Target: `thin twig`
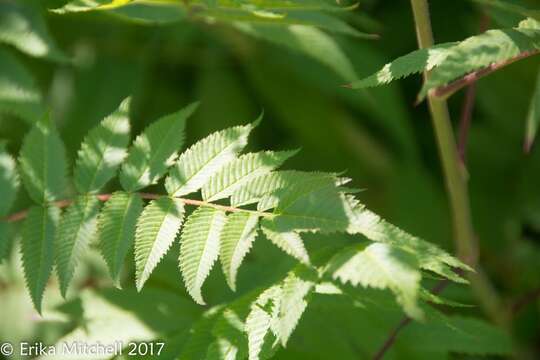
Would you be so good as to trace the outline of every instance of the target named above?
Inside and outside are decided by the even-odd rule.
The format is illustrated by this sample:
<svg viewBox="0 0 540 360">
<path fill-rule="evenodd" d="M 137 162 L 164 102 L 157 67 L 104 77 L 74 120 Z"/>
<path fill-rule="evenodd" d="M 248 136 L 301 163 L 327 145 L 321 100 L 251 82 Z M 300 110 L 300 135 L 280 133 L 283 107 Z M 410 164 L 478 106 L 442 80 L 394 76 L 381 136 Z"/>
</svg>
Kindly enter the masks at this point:
<svg viewBox="0 0 540 360">
<path fill-rule="evenodd" d="M 228 212 L 243 212 L 255 214 L 259 216 L 266 217 L 275 216 L 271 213 L 251 210 L 216 204 L 209 202 L 198 200 L 177 197 L 175 198 L 187 205 L 209 207 Z M 7 216 L 0 218 L 0 221 L 9 222 L 15 222 L 20 221 L 26 218 L 29 210 L 25 209 Z M 74 199 L 65 199 L 61 200 L 50 203 L 50 204 L 59 208 L 63 208 L 67 207 L 73 203 Z M 138 193 L 141 198 L 148 200 L 154 200 L 168 195 L 148 193 Z M 95 194 L 96 198 L 102 202 L 106 202 L 111 198 L 113 194 Z"/>
<path fill-rule="evenodd" d="M 441 99 L 446 99 L 456 92 L 465 87 L 490 74 L 515 62 L 535 55 L 539 54 L 540 50 L 532 50 L 528 51 L 525 51 L 509 59 L 491 64 L 488 66 L 470 73 L 457 80 L 454 81 L 446 85 L 435 88 L 429 91 L 430 94 L 435 97 Z"/>
<path fill-rule="evenodd" d="M 540 288 L 538 288 L 534 290 L 527 293 L 517 300 L 512 306 L 511 310 L 514 315 L 516 314 L 523 309 L 528 305 L 537 300 L 540 298 Z"/>
<path fill-rule="evenodd" d="M 390 335 L 385 342 L 378 352 L 373 356 L 373 360 L 381 360 L 387 352 L 395 342 L 400 331 L 413 321 L 410 317 L 404 317 L 394 329 L 390 334 Z"/>
<path fill-rule="evenodd" d="M 412 317 L 404 316 L 400 321 L 396 327 L 391 331 L 388 337 L 372 359 L 375 360 L 381 360 L 389 349 L 390 349 L 395 342 L 400 332 L 408 325 L 412 323 Z M 447 288 L 451 283 L 449 279 L 440 280 L 431 290 L 431 293 L 435 295 L 439 294 Z M 457 268 L 456 273 L 459 275 L 463 275 L 463 271 Z"/>
<path fill-rule="evenodd" d="M 468 137 L 474 106 L 476 94 L 476 82 L 472 82 L 468 87 L 462 109 L 460 123 L 459 127 L 458 146 L 458 151 L 459 155 L 462 165 L 466 165 L 466 151 L 467 147 Z"/>
</svg>

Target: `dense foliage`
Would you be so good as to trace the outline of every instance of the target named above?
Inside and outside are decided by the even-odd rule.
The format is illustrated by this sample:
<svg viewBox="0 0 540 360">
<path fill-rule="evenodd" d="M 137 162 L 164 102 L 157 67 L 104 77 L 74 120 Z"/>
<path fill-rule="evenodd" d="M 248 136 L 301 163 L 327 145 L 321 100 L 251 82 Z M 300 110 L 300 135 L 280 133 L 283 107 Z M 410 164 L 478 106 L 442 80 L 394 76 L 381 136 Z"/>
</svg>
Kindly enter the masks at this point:
<svg viewBox="0 0 540 360">
<path fill-rule="evenodd" d="M 540 81 L 535 67 L 540 48 L 540 6 L 533 1 L 465 0 L 454 3 L 430 1 L 436 43 L 431 45 L 422 0 L 399 4 L 372 0 L 359 3 L 324 0 L 193 1 L 153 0 L 10 0 L 0 3 L 0 269 L 0 342 L 36 341 L 50 345 L 74 342 L 121 344 L 127 351 L 112 358 L 127 358 L 130 341 L 153 348 L 137 357 L 170 359 L 380 359 L 464 359 L 493 356 L 533 359 L 539 355 L 539 272 L 540 156 L 534 142 L 540 118 Z M 444 129 L 447 99 L 459 133 L 456 146 L 450 122 Z M 396 81 L 424 72 L 423 87 L 417 80 Z M 444 27 L 449 18 L 461 26 Z M 415 26 L 421 48 L 416 51 Z M 432 116 L 435 138 L 427 120 Z"/>
</svg>

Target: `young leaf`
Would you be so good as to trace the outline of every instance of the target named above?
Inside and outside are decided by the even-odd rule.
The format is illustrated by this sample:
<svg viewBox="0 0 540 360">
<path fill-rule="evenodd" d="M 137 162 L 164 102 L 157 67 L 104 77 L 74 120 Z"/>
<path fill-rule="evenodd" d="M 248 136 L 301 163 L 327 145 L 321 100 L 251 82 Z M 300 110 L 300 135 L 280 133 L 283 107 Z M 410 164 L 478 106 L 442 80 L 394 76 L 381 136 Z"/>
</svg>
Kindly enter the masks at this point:
<svg viewBox="0 0 540 360">
<path fill-rule="evenodd" d="M 280 166 L 289 158 L 297 153 L 297 149 L 292 151 L 285 151 L 275 152 L 267 151 L 263 152 L 246 154 L 228 163 L 218 172 L 212 176 L 202 189 L 203 200 L 214 201 L 228 197 L 247 183 L 257 177 L 263 175 Z"/>
<path fill-rule="evenodd" d="M 16 169 L 16 161 L 7 153 L 4 142 L 0 142 L 0 216 L 4 216 L 7 215 L 13 204 L 16 196 L 19 185 L 18 175 Z"/>
<path fill-rule="evenodd" d="M 198 304 L 204 305 L 205 303 L 202 297 L 201 290 L 202 286 L 219 254 L 220 235 L 225 221 L 225 214 L 223 211 L 207 207 L 198 207 L 187 220 L 181 235 L 181 244 L 179 261 L 181 273 L 188 292 Z"/>
<path fill-rule="evenodd" d="M 134 242 L 137 219 L 143 210 L 143 203 L 139 195 L 135 193 L 131 194 L 116 191 L 106 203 L 98 219 L 99 237 L 98 245 L 103 256 L 108 266 L 112 278 L 119 288 L 120 272 L 125 259 Z"/>
<path fill-rule="evenodd" d="M 457 42 L 439 44 L 430 48 L 416 50 L 406 55 L 402 56 L 387 64 L 380 70 L 374 74 L 361 80 L 354 82 L 349 86 L 353 89 L 357 89 L 373 87 L 387 84 L 395 80 L 401 79 L 411 75 L 431 70 L 443 62 L 449 53 L 451 48 L 457 44 Z"/>
<path fill-rule="evenodd" d="M 59 208 L 52 206 L 33 206 L 29 211 L 23 228 L 21 248 L 23 268 L 27 287 L 36 310 L 41 314 L 41 305 L 44 291 L 53 267 L 54 257 L 54 242 L 57 225 L 59 221 L 61 212 Z"/>
<path fill-rule="evenodd" d="M 80 258 L 90 241 L 96 233 L 97 226 L 97 216 L 99 211 L 100 201 L 93 196 L 80 196 L 73 204 L 69 206 L 59 225 L 55 240 L 56 252 L 56 268 L 60 284 L 60 292 L 65 299 L 70 282 L 72 279 Z"/>
<path fill-rule="evenodd" d="M 136 138 L 129 150 L 129 154 L 122 168 L 120 175 L 120 182 L 122 186 L 126 191 L 131 192 L 156 183 L 166 172 L 168 167 L 172 165 L 177 155 L 177 151 L 182 148 L 184 141 L 184 131 L 186 119 L 191 116 L 198 106 L 198 103 L 194 103 L 177 112 L 163 117 L 146 128 L 145 131 Z"/>
<path fill-rule="evenodd" d="M 114 177 L 117 168 L 125 158 L 126 154 L 126 148 L 128 144 L 130 127 L 128 116 L 129 106 L 129 99 L 125 99 L 120 105 L 118 109 L 107 117 L 86 136 L 78 153 L 74 174 L 75 186 L 80 193 L 94 193 L 100 190 L 110 179 Z"/>
<path fill-rule="evenodd" d="M 538 71 L 535 89 L 533 93 L 529 110 L 526 123 L 526 131 L 524 145 L 525 152 L 529 152 L 532 146 L 535 139 L 540 121 L 540 71 Z"/>
<path fill-rule="evenodd" d="M 23 182 L 31 198 L 37 203 L 42 204 L 58 199 L 63 193 L 66 187 L 66 171 L 67 167 L 64 147 L 62 142 L 51 121 L 47 118 L 37 122 L 31 130 L 25 137 L 22 146 L 20 156 L 20 168 Z"/>
<path fill-rule="evenodd" d="M 344 283 L 350 282 L 354 286 L 360 285 L 380 289 L 389 289 L 395 293 L 397 300 L 403 307 L 407 315 L 415 319 L 422 319 L 423 313 L 417 304 L 419 295 L 421 275 L 418 262 L 414 256 L 404 251 L 385 244 L 377 243 L 367 246 L 357 246 L 345 250 L 337 254 L 329 263 L 328 270 L 332 277 Z"/>
<path fill-rule="evenodd" d="M 161 259 L 166 253 L 174 241 L 181 227 L 184 215 L 184 204 L 180 200 L 166 197 L 162 197 L 156 200 L 152 200 L 149 205 L 145 208 L 137 223 L 135 241 L 136 284 L 138 291 L 141 291 L 144 284 Z"/>
<path fill-rule="evenodd" d="M 294 257 L 302 263 L 309 264 L 310 262 L 309 256 L 305 247 L 302 239 L 298 233 L 292 232 L 278 232 L 271 223 L 264 223 L 262 230 L 266 237 L 279 248 L 289 255 Z"/>
<path fill-rule="evenodd" d="M 249 251 L 257 234 L 257 227 L 259 217 L 255 214 L 251 214 L 243 212 L 237 212 L 228 216 L 220 237 L 220 258 L 225 276 L 229 286 L 234 292 L 236 289 L 236 278 L 238 270 L 244 258 Z"/>
<path fill-rule="evenodd" d="M 261 118 L 251 124 L 244 126 L 237 126 L 214 133 L 196 143 L 180 155 L 179 159 L 170 170 L 169 175 L 166 179 L 165 184 L 166 189 L 169 195 L 176 197 L 194 192 L 200 189 L 208 180 L 213 175 L 225 165 L 236 158 L 236 155 L 241 152 L 247 143 L 249 135 L 253 128 L 257 126 Z"/>
</svg>

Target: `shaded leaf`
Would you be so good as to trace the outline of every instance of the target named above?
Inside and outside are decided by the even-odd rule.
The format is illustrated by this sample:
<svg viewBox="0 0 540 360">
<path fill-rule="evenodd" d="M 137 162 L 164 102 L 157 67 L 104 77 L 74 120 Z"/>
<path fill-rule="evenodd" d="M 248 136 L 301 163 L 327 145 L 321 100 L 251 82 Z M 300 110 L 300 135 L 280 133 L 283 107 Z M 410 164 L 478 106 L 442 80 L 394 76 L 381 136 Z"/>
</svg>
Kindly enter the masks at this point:
<svg viewBox="0 0 540 360">
<path fill-rule="evenodd" d="M 395 293 L 397 301 L 402 305 L 408 316 L 417 319 L 423 318 L 423 314 L 418 305 L 421 275 L 418 263 L 414 256 L 399 249 L 385 244 L 377 243 L 366 247 L 356 246 L 338 253 L 329 263 L 328 270 L 332 277 L 344 283 L 351 283 L 354 287 L 358 285 L 380 289 L 389 289 Z"/>
<path fill-rule="evenodd" d="M 119 279 L 122 266 L 126 257 L 134 242 L 137 220 L 143 210 L 143 202 L 138 194 L 129 194 L 121 192 L 115 192 L 106 203 L 98 219 L 99 236 L 98 245 L 103 256 L 108 266 L 111 276 L 118 287 L 119 285 Z"/>
<path fill-rule="evenodd" d="M 81 193 L 94 193 L 100 190 L 109 180 L 115 176 L 117 168 L 123 161 L 126 156 L 126 148 L 128 144 L 130 127 L 128 116 L 129 106 L 129 99 L 125 99 L 120 105 L 118 109 L 107 117 L 86 136 L 78 153 L 74 174 L 74 179 L 77 190 Z"/>
<path fill-rule="evenodd" d="M 31 198 L 36 202 L 42 204 L 56 200 L 64 193 L 66 186 L 66 173 L 67 167 L 65 151 L 63 144 L 55 128 L 50 120 L 47 118 L 36 123 L 29 133 L 25 136 L 21 150 L 20 157 L 20 168 L 23 182 Z"/>
<path fill-rule="evenodd" d="M 49 207 L 35 206 L 30 208 L 23 228 L 21 247 L 22 260 L 26 284 L 31 296 L 32 301 L 37 311 L 41 314 L 41 305 L 44 291 L 51 273 L 54 261 L 54 245 L 55 235 L 61 212 L 59 208 L 53 206 Z"/>
<path fill-rule="evenodd" d="M 152 272 L 173 243 L 182 224 L 184 213 L 184 204 L 179 200 L 166 197 L 162 197 L 156 200 L 152 200 L 142 213 L 137 222 L 136 230 L 135 243 L 136 283 L 139 292 L 142 288 Z"/>
<path fill-rule="evenodd" d="M 100 204 L 99 200 L 92 196 L 80 196 L 73 204 L 69 206 L 61 220 L 56 236 L 55 244 L 56 250 L 56 268 L 60 284 L 60 289 L 63 297 L 66 297 L 67 291 L 74 274 L 79 261 L 91 240 L 95 235 L 97 228 L 97 218 Z"/>
</svg>

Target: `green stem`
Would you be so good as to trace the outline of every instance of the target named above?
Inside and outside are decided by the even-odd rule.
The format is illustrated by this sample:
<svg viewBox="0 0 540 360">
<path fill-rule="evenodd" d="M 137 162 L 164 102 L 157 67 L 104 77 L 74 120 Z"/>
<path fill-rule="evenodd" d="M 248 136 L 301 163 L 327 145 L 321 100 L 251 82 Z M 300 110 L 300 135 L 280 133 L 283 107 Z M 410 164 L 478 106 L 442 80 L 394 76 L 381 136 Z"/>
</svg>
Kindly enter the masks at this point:
<svg viewBox="0 0 540 360">
<path fill-rule="evenodd" d="M 473 290 L 484 310 L 493 320 L 501 325 L 507 326 L 507 313 L 487 277 L 479 267 L 477 262 L 478 252 L 474 231 L 472 226 L 467 185 L 461 168 L 453 130 L 446 101 L 429 94 L 428 103 L 446 183 L 453 220 L 454 237 L 458 256 L 461 260 L 469 264 L 478 271 L 469 275 L 469 279 Z M 428 5 L 427 0 L 411 0 L 419 48 L 425 48 L 433 46 L 434 42 Z M 429 72 L 424 73 L 425 80 L 429 79 Z"/>
</svg>

